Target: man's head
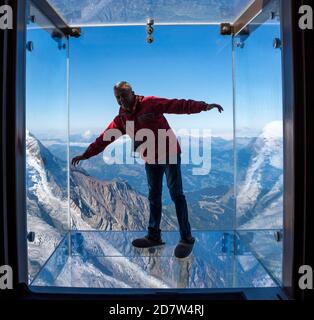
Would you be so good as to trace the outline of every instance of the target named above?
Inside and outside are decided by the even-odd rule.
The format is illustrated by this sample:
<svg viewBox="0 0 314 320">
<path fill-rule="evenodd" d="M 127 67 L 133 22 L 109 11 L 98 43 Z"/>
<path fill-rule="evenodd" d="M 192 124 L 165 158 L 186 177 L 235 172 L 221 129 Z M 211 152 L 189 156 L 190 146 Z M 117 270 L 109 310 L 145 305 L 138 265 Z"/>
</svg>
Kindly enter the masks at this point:
<svg viewBox="0 0 314 320">
<path fill-rule="evenodd" d="M 134 107 L 136 98 L 131 86 L 128 82 L 124 81 L 121 81 L 114 86 L 114 93 L 118 103 L 122 108 L 128 112 L 132 112 Z"/>
</svg>

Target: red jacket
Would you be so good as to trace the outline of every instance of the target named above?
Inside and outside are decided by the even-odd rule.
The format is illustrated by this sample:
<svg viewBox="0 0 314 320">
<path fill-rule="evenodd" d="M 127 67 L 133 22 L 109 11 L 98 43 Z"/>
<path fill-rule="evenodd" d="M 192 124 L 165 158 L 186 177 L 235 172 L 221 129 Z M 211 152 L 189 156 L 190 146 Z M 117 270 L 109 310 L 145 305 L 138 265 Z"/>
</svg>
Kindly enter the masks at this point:
<svg viewBox="0 0 314 320">
<path fill-rule="evenodd" d="M 153 161 L 159 161 L 165 158 L 165 155 L 169 155 L 181 153 L 181 149 L 179 143 L 168 122 L 163 114 L 167 113 L 172 114 L 192 114 L 199 113 L 206 110 L 207 103 L 190 100 L 166 99 L 152 96 L 146 97 L 137 95 L 135 109 L 130 115 L 120 107 L 119 113 L 109 125 L 87 149 L 83 155 L 87 159 L 100 153 L 119 136 L 112 137 L 110 133 L 110 129 L 117 129 L 122 133 L 118 135 L 130 134 L 126 127 L 127 121 L 133 121 L 134 125 L 134 137 L 140 129 L 149 129 L 153 131 L 155 138 L 155 155 L 154 159 L 149 159 L 144 151 L 141 155 L 146 162 Z M 158 134 L 158 129 L 167 129 L 169 135 L 166 139 L 167 143 L 166 153 L 162 151 L 158 151 L 158 142 L 157 138 Z M 109 141 L 104 141 L 106 139 Z"/>
</svg>

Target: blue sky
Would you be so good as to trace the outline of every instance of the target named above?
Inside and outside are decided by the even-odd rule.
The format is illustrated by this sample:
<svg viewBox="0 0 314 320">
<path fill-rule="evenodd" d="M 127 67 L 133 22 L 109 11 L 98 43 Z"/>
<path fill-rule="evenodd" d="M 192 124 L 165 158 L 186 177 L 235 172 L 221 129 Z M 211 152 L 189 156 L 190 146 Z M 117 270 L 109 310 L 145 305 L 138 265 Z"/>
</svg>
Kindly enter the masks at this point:
<svg viewBox="0 0 314 320">
<path fill-rule="evenodd" d="M 155 40 L 153 44 L 147 44 L 145 27 L 131 27 L 83 28 L 81 39 L 70 39 L 70 121 L 71 133 L 80 133 L 89 132 L 97 134 L 106 127 L 119 110 L 113 94 L 113 85 L 120 80 L 129 81 L 137 94 L 163 97 L 202 100 L 212 103 L 220 103 L 226 111 L 221 115 L 215 111 L 205 112 L 195 115 L 165 115 L 174 129 L 209 128 L 214 136 L 232 137 L 233 128 L 232 63 L 232 46 L 230 37 L 220 36 L 218 26 L 155 26 Z M 236 87 L 236 114 L 237 130 L 245 135 L 256 134 L 269 122 L 281 119 L 280 51 L 272 48 L 273 37 L 279 36 L 279 27 L 269 26 L 260 28 L 249 37 L 243 49 L 237 48 L 235 53 Z M 56 135 L 66 133 L 67 109 L 65 102 L 66 92 L 66 51 L 58 49 L 56 44 L 45 31 L 29 31 L 28 38 L 34 41 L 34 51 L 27 54 L 27 125 L 30 131 L 38 134 L 45 133 Z"/>
</svg>

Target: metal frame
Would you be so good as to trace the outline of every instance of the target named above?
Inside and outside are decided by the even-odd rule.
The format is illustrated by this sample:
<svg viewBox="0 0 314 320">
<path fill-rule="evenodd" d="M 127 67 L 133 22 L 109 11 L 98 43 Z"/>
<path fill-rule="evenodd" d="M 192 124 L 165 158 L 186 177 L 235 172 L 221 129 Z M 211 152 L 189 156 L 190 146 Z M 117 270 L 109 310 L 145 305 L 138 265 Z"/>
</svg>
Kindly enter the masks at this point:
<svg viewBox="0 0 314 320">
<path fill-rule="evenodd" d="M 25 42 L 26 36 L 25 13 L 25 1 L 6 0 L 6 4 L 12 7 L 14 14 L 14 26 L 13 30 L 6 30 L 1 38 L 3 45 L 3 55 L 2 66 L 4 71 L 2 75 L 2 89 L 3 97 L 1 102 L 2 114 L 1 122 L 2 148 L 1 152 L 2 162 L 1 171 L 3 192 L 2 196 L 1 221 L 1 232 L 5 246 L 4 247 L 4 254 L 1 258 L 1 264 L 11 265 L 13 272 L 13 283 L 16 287 L 19 282 L 27 282 L 28 277 L 27 268 L 26 215 L 25 217 L 26 208 L 25 201 L 26 197 L 25 182 L 25 85 Z"/>
<path fill-rule="evenodd" d="M 247 25 L 257 17 L 263 10 L 272 0 L 255 0 L 235 21 L 232 26 L 232 31 L 233 35 L 236 35 L 242 31 L 245 27 Z"/>
<path fill-rule="evenodd" d="M 1 181 L 1 187 L 2 191 L 0 195 L 0 200 L 1 206 L 0 211 L 2 214 L 0 217 L 0 265 L 5 265 L 6 261 L 8 261 L 8 256 L 7 221 L 7 205 L 6 201 L 7 195 L 5 175 L 6 169 L 5 155 L 6 137 L 6 131 L 4 125 L 6 117 L 6 108 L 5 108 L 7 101 L 7 79 L 8 75 L 7 71 L 8 49 L 8 30 L 0 32 L 0 48 L 4 48 L 0 52 L 0 66 L 2 71 L 0 78 L 0 93 L 1 101 L 0 99 L 1 107 L 0 119 L 1 127 L 1 135 L 0 158 L 1 156 L 0 164 L 1 176 L 3 177 Z"/>
<path fill-rule="evenodd" d="M 269 18 L 264 15 L 260 16 L 263 10 L 272 0 L 256 0 L 250 4 L 232 23 L 220 23 L 220 31 L 221 35 L 231 35 L 235 36 L 239 34 L 247 34 L 247 30 L 245 30 L 245 27 L 257 17 L 259 16 L 259 20 L 257 25 L 262 24 L 265 19 Z"/>
<path fill-rule="evenodd" d="M 285 189 L 284 202 L 285 217 L 284 222 L 285 229 L 284 236 L 284 274 L 283 281 L 284 287 L 293 298 L 307 298 L 307 293 L 298 289 L 298 268 L 305 263 L 314 267 L 313 260 L 314 251 L 311 247 L 313 233 L 313 217 L 309 211 L 312 205 L 309 191 L 313 184 L 313 170 L 310 166 L 313 162 L 313 119 L 313 97 L 311 93 L 313 82 L 313 53 L 312 42 L 313 30 L 302 31 L 298 26 L 298 8 L 305 2 L 302 0 L 281 0 L 282 16 L 282 23 L 284 91 L 284 122 L 285 174 L 284 185 Z M 0 79 L 1 101 L 1 166 L 2 184 L 0 222 L 0 239 L 3 243 L 0 247 L 0 263 L 12 266 L 13 270 L 15 288 L 22 288 L 23 296 L 36 299 L 39 295 L 29 291 L 26 285 L 27 281 L 27 267 L 25 199 L 25 67 L 26 12 L 25 1 L 6 0 L 5 3 L 12 6 L 14 13 L 14 30 L 0 31 L 1 53 L 1 58 L 0 62 L 3 69 Z M 243 23 L 238 22 L 237 31 L 243 29 Z M 47 295 L 48 300 L 61 295 Z M 174 293 L 165 297 L 179 297 Z M 258 4 L 266 1 L 257 0 Z"/>
<path fill-rule="evenodd" d="M 312 246 L 313 240 L 313 228 L 314 224 L 313 215 L 310 211 L 313 207 L 311 200 L 310 190 L 313 190 L 313 145 L 314 129 L 313 108 L 313 83 L 314 65 L 313 60 L 314 52 L 312 44 L 313 38 L 313 30 L 302 31 L 298 24 L 300 17 L 298 11 L 301 5 L 306 4 L 304 0 L 284 0 L 282 4 L 282 29 L 283 55 L 284 125 L 284 140 L 285 156 L 284 163 L 286 172 L 284 182 L 285 193 L 284 198 L 284 240 L 283 285 L 287 292 L 296 299 L 306 299 L 312 293 L 303 291 L 298 286 L 299 275 L 298 270 L 301 265 L 309 265 L 314 267 L 314 251 Z"/>
<path fill-rule="evenodd" d="M 294 108 L 295 104 L 294 81 L 294 70 L 293 55 L 291 51 L 293 38 L 291 34 L 292 20 L 292 13 L 291 6 L 286 6 L 282 6 L 282 13 L 286 16 L 282 20 L 283 62 L 283 91 L 286 93 L 283 95 L 284 113 L 285 122 L 284 120 L 284 154 L 295 155 L 294 132 Z M 292 297 L 293 293 L 293 263 L 295 246 L 294 248 L 294 217 L 295 205 L 294 207 L 295 181 L 294 171 L 295 165 L 295 157 L 284 157 L 284 165 L 286 173 L 284 177 L 284 188 L 285 192 L 284 197 L 284 231 L 283 264 L 283 285 Z M 291 173 L 288 176 L 287 172 Z"/>
<path fill-rule="evenodd" d="M 117 289 L 95 288 L 57 288 L 31 287 L 32 293 L 33 295 L 40 294 L 37 298 L 46 299 L 44 298 L 50 295 L 54 295 L 56 297 L 64 297 L 67 299 L 82 299 L 82 297 L 92 300 L 108 300 L 115 298 L 133 300 L 144 300 L 165 299 L 178 299 L 183 298 L 192 301 L 200 300 L 204 299 L 209 300 L 288 300 L 288 298 L 280 288 L 252 288 L 208 289 L 132 289 Z"/>
<path fill-rule="evenodd" d="M 31 0 L 32 3 L 55 25 L 64 33 L 64 35 L 72 37 L 80 37 L 81 33 L 81 28 L 75 27 L 69 27 L 66 23 L 62 18 L 49 3 L 45 0 Z"/>
</svg>

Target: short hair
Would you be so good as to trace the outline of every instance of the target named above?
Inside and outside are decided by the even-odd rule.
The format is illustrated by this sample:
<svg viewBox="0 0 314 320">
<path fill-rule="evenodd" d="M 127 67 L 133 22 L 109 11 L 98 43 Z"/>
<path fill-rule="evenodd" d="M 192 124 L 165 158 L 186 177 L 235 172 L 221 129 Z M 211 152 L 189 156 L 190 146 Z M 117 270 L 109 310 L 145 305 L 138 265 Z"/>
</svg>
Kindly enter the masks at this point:
<svg viewBox="0 0 314 320">
<path fill-rule="evenodd" d="M 133 91 L 132 87 L 129 83 L 125 81 L 122 81 L 118 83 L 114 86 L 114 90 L 125 89 L 127 89 Z"/>
</svg>

